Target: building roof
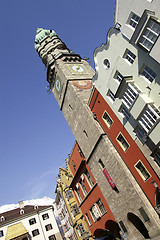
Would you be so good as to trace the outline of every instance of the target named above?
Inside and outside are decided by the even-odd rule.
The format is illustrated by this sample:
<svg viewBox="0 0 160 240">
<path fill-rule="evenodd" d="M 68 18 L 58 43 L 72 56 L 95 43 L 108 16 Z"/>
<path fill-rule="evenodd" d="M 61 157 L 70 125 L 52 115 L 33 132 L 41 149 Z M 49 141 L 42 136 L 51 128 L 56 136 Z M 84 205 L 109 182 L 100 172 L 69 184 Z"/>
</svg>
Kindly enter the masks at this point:
<svg viewBox="0 0 160 240">
<path fill-rule="evenodd" d="M 35 207 L 35 205 L 26 205 L 28 206 L 24 206 L 24 208 L 20 209 L 22 208 L 16 208 L 16 209 L 1 213 L 0 214 L 0 226 L 6 224 L 8 222 L 15 220 L 19 218 L 21 218 L 30 214 L 32 214 L 48 208 L 50 207 L 54 207 L 51 205 L 43 206 L 39 206 Z M 24 210 L 24 213 L 22 214 L 19 212 L 22 210 Z M 2 216 L 3 218 L 4 216 L 3 220 L 4 219 L 2 222 Z"/>
<path fill-rule="evenodd" d="M 8 227 L 7 230 L 7 232 L 5 240 L 9 240 L 15 238 L 19 236 L 21 236 L 27 233 L 27 230 L 26 229 L 21 222 L 19 223 L 18 223 Z"/>
</svg>

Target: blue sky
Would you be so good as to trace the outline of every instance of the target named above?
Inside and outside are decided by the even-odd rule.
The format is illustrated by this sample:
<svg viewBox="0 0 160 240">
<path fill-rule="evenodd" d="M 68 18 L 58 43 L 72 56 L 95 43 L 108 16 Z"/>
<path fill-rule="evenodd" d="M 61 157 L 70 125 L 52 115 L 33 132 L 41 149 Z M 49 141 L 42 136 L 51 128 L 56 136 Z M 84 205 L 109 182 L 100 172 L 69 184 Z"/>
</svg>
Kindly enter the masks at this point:
<svg viewBox="0 0 160 240">
<path fill-rule="evenodd" d="M 0 3 L 1 12 L 0 17 L 1 36 L 0 41 L 1 46 L 0 63 L 0 168 L 0 175 L 1 179 L 0 184 L 0 206 L 4 204 L 15 203 L 21 200 L 37 198 L 47 196 L 53 198 L 55 197 L 56 176 L 58 175 L 59 167 L 65 167 L 65 159 L 72 149 L 75 140 L 69 127 L 63 116 L 53 95 L 47 93 L 46 71 L 45 67 L 34 48 L 34 40 L 37 26 L 47 29 L 53 29 L 71 50 L 79 54 L 83 57 L 90 57 L 92 67 L 94 67 L 93 54 L 95 48 L 106 42 L 106 36 L 109 28 L 113 26 L 114 16 L 114 0 L 94 0 L 90 1 L 82 0 L 30 0 L 26 1 L 22 0 L 5 0 Z"/>
</svg>

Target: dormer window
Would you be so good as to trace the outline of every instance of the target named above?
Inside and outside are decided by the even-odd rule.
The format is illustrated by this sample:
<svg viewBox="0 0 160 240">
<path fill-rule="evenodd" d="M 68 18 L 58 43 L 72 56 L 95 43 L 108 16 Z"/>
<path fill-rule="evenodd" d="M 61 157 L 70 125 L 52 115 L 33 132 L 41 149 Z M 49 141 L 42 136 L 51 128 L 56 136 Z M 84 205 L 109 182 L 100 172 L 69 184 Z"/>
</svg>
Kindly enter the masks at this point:
<svg viewBox="0 0 160 240">
<path fill-rule="evenodd" d="M 1 216 L 1 222 L 5 221 L 5 217 L 3 216 Z"/>
<path fill-rule="evenodd" d="M 38 205 L 35 205 L 34 208 L 35 210 L 38 209 Z"/>
<path fill-rule="evenodd" d="M 24 215 L 24 210 L 22 208 L 20 211 L 21 216 L 23 213 Z"/>
</svg>

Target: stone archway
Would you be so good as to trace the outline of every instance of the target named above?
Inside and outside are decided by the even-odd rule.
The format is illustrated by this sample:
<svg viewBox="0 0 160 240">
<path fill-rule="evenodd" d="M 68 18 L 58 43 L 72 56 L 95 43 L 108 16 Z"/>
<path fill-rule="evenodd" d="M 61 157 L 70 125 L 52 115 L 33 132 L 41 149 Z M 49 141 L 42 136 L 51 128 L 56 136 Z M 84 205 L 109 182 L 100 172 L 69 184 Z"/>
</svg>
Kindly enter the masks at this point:
<svg viewBox="0 0 160 240">
<path fill-rule="evenodd" d="M 105 227 L 110 233 L 112 233 L 114 238 L 118 238 L 121 239 L 120 232 L 121 230 L 117 222 L 116 222 L 112 220 L 108 220 L 107 222 L 106 220 Z"/>
<path fill-rule="evenodd" d="M 127 215 L 128 220 L 133 224 L 136 228 L 144 237 L 146 239 L 150 238 L 149 233 L 148 235 L 148 231 L 144 224 L 138 216 L 137 216 L 133 213 L 129 212 Z"/>
</svg>

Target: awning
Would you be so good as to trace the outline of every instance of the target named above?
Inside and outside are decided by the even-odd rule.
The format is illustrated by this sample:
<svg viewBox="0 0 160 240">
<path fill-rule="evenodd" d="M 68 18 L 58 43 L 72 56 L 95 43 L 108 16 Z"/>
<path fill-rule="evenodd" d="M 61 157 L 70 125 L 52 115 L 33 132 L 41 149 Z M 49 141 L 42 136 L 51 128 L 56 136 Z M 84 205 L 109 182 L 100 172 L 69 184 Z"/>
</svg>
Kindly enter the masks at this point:
<svg viewBox="0 0 160 240">
<path fill-rule="evenodd" d="M 28 233 L 28 232 L 21 222 L 10 226 L 7 228 L 7 232 L 5 240 L 9 240 L 25 234 Z"/>
</svg>

